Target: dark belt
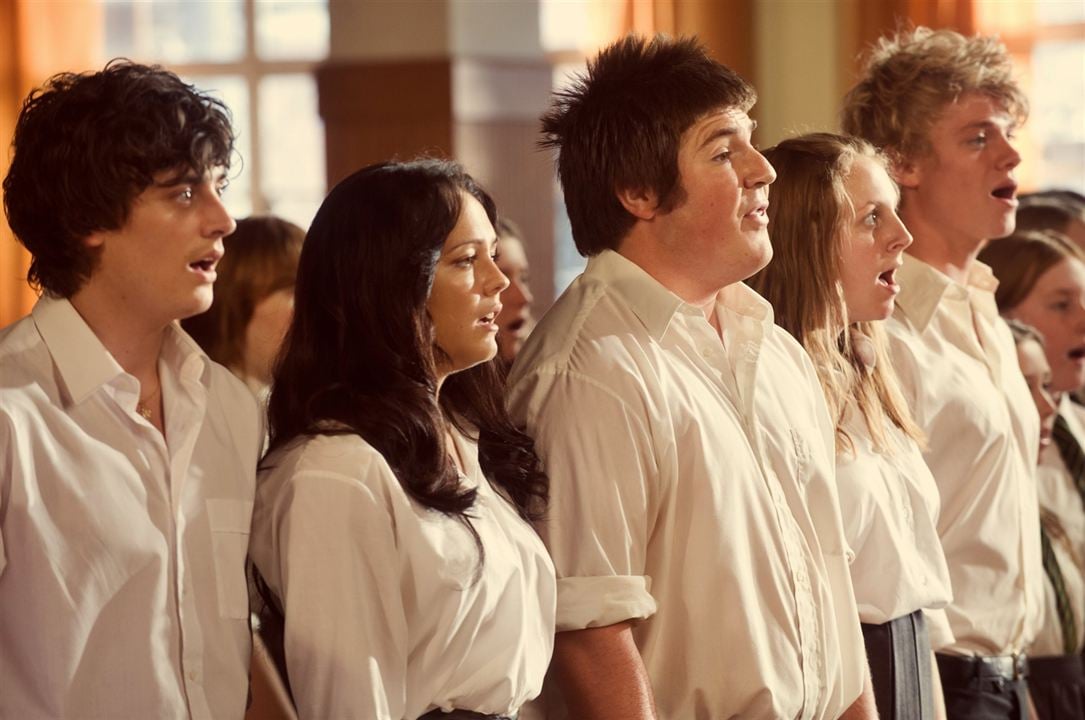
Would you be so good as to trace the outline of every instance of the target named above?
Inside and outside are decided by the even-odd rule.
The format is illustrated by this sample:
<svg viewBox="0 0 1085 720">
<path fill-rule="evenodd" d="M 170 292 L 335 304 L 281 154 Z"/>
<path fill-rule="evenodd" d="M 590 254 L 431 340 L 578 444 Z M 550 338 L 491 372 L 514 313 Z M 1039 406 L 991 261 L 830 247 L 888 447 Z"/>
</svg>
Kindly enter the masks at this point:
<svg viewBox="0 0 1085 720">
<path fill-rule="evenodd" d="M 1041 656 L 1031 658 L 1029 662 L 1030 684 L 1037 681 L 1061 684 L 1085 684 L 1085 665 L 1080 655 L 1061 655 L 1059 656 Z"/>
<path fill-rule="evenodd" d="M 1028 674 L 1028 661 L 1025 655 L 1021 653 L 1004 656 L 962 656 L 937 653 L 936 657 L 942 682 L 958 687 L 974 680 L 993 679 L 1001 679 L 1013 682 L 1027 678 Z"/>
<path fill-rule="evenodd" d="M 439 709 L 435 709 L 419 717 L 418 720 L 512 720 L 506 716 L 486 714 L 466 710 L 454 709 L 447 713 Z"/>
</svg>

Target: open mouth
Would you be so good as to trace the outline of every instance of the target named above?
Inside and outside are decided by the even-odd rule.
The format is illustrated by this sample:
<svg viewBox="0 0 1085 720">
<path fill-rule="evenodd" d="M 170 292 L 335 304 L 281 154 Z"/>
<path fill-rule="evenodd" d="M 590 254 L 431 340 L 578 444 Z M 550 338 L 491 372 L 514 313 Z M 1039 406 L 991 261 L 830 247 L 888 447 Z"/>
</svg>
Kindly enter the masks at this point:
<svg viewBox="0 0 1085 720">
<path fill-rule="evenodd" d="M 895 280 L 895 274 L 898 267 L 895 266 L 878 275 L 877 279 L 878 283 L 894 291 L 900 289 Z"/>
<path fill-rule="evenodd" d="M 212 258 L 206 258 L 190 263 L 189 267 L 202 272 L 211 272 L 215 268 L 217 261 Z"/>
<path fill-rule="evenodd" d="M 1008 201 L 1015 201 L 1017 189 L 1017 185 L 1013 182 L 1000 186 L 991 192 L 991 195 L 997 199 Z"/>
<path fill-rule="evenodd" d="M 477 322 L 480 325 L 486 326 L 490 329 L 496 330 L 496 317 L 501 312 L 502 306 L 498 304 L 491 312 L 481 317 Z"/>
<path fill-rule="evenodd" d="M 1071 361 L 1078 362 L 1085 362 L 1085 345 L 1072 349 L 1066 354 Z"/>
</svg>

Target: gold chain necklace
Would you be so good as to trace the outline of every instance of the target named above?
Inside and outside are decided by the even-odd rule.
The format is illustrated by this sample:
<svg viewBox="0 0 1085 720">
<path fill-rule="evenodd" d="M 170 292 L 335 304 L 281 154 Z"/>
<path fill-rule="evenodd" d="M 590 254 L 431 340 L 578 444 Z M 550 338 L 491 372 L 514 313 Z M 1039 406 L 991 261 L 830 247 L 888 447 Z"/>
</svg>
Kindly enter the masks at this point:
<svg viewBox="0 0 1085 720">
<path fill-rule="evenodd" d="M 145 419 L 151 422 L 153 415 L 153 411 L 150 404 L 157 396 L 162 388 L 160 384 L 153 393 L 146 398 L 146 400 L 141 399 L 137 401 L 136 409 L 137 413 Z"/>
</svg>

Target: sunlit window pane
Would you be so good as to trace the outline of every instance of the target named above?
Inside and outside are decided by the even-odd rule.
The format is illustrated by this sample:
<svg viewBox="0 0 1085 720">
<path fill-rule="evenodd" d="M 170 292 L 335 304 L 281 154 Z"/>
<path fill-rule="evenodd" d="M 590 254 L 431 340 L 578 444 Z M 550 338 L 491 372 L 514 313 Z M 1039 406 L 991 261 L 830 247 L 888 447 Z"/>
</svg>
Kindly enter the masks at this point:
<svg viewBox="0 0 1085 720">
<path fill-rule="evenodd" d="M 1080 0 L 1035 0 L 1034 8 L 1036 21 L 1043 25 L 1053 25 L 1074 23 L 1085 21 L 1085 3 Z"/>
<path fill-rule="evenodd" d="M 284 74 L 265 77 L 259 86 L 259 129 L 261 140 L 261 183 L 265 199 L 271 211 L 307 228 L 325 192 L 325 167 L 324 128 L 318 112 L 316 84 L 311 74 Z"/>
<path fill-rule="evenodd" d="M 230 185 L 224 196 L 224 203 L 231 214 L 236 218 L 245 217 L 253 213 L 252 192 L 252 179 L 244 161 L 251 155 L 250 116 L 249 98 L 245 79 L 239 76 L 224 75 L 222 76 L 196 76 L 183 78 L 185 81 L 225 103 L 232 112 L 234 133 L 237 137 L 235 144 L 235 153 L 229 174 Z"/>
<path fill-rule="evenodd" d="M 256 0 L 255 7 L 256 53 L 262 59 L 314 60 L 327 58 L 329 44 L 329 26 L 327 0 Z"/>
<path fill-rule="evenodd" d="M 105 50 L 109 57 L 122 56 L 175 64 L 202 62 L 227 62 L 239 60 L 243 56 L 245 47 L 244 12 L 243 0 L 219 0 L 194 2 L 190 0 L 104 0 L 106 17 L 105 30 Z"/>
<path fill-rule="evenodd" d="M 1037 136 L 1043 144 L 1043 154 L 1040 184 L 1045 187 L 1069 187 L 1085 194 L 1085 104 L 1082 100 L 1085 96 L 1085 42 L 1036 42 L 1032 54 L 1033 84 L 1031 123 Z"/>
</svg>

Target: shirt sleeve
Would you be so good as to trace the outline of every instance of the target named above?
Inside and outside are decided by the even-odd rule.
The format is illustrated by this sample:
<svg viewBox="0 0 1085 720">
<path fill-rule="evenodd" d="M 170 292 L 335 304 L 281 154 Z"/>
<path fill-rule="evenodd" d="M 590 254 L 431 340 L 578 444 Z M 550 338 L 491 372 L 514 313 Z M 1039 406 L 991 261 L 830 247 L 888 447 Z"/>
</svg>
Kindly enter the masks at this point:
<svg viewBox="0 0 1085 720">
<path fill-rule="evenodd" d="M 5 459 L 0 467 L 0 577 L 2 577 L 7 562 L 4 541 L 4 535 L 2 519 L 5 513 L 4 500 L 10 493 L 10 487 L 4 487 L 10 485 L 14 472 L 10 464 L 12 460 L 12 434 L 7 416 L 1 416 L 0 421 L 0 457 Z"/>
<path fill-rule="evenodd" d="M 655 519 L 659 493 L 659 475 L 643 411 L 623 401 L 614 391 L 587 377 L 569 373 L 526 378 L 521 384 L 526 410 L 516 418 L 525 421 L 550 479 L 550 510 L 539 530 L 553 557 L 558 579 L 557 631 L 564 631 L 605 626 L 632 619 L 644 619 L 656 612 L 656 603 L 650 592 L 651 579 L 645 575 L 646 544 Z"/>
<path fill-rule="evenodd" d="M 923 610 L 924 615 L 927 622 L 929 640 L 932 650 L 937 651 L 954 644 L 955 638 L 944 609 L 928 609 Z"/>
<path fill-rule="evenodd" d="M 291 478 L 291 496 L 284 501 L 278 523 L 278 543 L 282 597 L 286 619 L 284 640 L 288 674 L 301 720 L 310 718 L 357 717 L 397 720 L 403 716 L 406 699 L 407 629 L 400 583 L 400 559 L 390 507 L 367 485 L 354 478 L 306 471 Z M 360 474 L 391 472 L 373 461 Z"/>
</svg>

